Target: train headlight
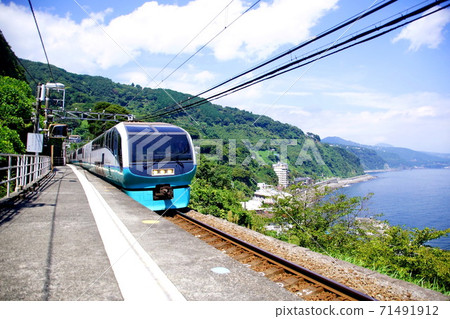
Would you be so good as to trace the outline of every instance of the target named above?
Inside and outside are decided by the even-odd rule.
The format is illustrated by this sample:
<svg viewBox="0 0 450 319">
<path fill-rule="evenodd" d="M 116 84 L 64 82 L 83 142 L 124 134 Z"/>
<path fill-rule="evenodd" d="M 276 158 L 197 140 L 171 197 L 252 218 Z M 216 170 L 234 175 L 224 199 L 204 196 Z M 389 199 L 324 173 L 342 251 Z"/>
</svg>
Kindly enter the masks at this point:
<svg viewBox="0 0 450 319">
<path fill-rule="evenodd" d="M 174 170 L 173 168 L 170 168 L 166 169 L 153 169 L 152 172 L 152 176 L 161 176 L 174 175 Z"/>
</svg>

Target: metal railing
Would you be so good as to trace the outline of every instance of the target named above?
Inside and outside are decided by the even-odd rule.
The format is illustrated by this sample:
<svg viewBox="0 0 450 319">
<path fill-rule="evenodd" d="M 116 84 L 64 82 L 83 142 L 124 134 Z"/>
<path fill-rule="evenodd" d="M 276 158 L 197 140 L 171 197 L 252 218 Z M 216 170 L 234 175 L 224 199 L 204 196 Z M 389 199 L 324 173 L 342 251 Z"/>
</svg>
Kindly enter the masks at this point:
<svg viewBox="0 0 450 319">
<path fill-rule="evenodd" d="M 51 158 L 48 156 L 26 155 L 10 154 L 0 154 L 0 173 L 1 179 L 0 186 L 6 184 L 6 197 L 10 197 L 13 189 L 15 193 L 35 183 L 48 174 L 51 170 Z"/>
</svg>

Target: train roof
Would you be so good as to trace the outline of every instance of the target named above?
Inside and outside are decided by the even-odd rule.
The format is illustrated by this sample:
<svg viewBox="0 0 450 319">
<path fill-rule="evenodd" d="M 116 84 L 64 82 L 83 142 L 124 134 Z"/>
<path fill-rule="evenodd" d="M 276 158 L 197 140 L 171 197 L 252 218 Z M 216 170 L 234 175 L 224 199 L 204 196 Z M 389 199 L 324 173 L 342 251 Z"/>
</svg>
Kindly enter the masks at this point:
<svg viewBox="0 0 450 319">
<path fill-rule="evenodd" d="M 150 126 L 157 125 L 174 126 L 175 126 L 174 124 L 162 122 L 120 122 L 127 126 L 128 125 L 152 125 Z"/>
<path fill-rule="evenodd" d="M 150 129 L 150 132 L 161 133 L 176 132 L 181 133 L 185 133 L 187 132 L 183 129 L 175 125 L 169 123 L 157 122 L 122 122 L 128 132 L 141 132 L 144 126 L 149 133 L 148 129 Z"/>
</svg>

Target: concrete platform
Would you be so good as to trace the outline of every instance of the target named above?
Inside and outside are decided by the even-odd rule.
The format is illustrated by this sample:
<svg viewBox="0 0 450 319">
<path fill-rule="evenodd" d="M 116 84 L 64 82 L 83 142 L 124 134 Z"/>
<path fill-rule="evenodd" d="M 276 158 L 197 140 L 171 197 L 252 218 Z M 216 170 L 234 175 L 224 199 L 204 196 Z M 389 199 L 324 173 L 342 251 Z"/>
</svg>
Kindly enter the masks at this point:
<svg viewBox="0 0 450 319">
<path fill-rule="evenodd" d="M 34 193 L 29 194 L 25 199 L 20 199 L 3 206 L 0 213 L 0 300 L 122 300 L 122 296 L 112 271 L 106 271 L 110 265 L 94 219 L 82 187 L 69 167 L 56 168 L 51 177 Z"/>
<path fill-rule="evenodd" d="M 0 221 L 0 300 L 141 300 L 147 298 L 153 299 L 166 296 L 170 300 L 299 300 L 296 296 L 188 233 L 133 200 L 114 186 L 78 167 L 78 174 L 85 177 L 93 189 L 86 188 L 68 166 L 57 168 L 51 178 L 36 192 L 21 200 L 17 200 L 1 208 Z M 124 243 L 115 243 L 116 237 L 123 237 L 129 247 L 119 249 L 113 254 L 108 247 L 118 247 Z M 150 289 L 154 296 L 144 294 Z M 97 216 L 99 211 L 104 211 L 102 217 Z M 93 193 L 97 196 L 94 204 Z"/>
</svg>

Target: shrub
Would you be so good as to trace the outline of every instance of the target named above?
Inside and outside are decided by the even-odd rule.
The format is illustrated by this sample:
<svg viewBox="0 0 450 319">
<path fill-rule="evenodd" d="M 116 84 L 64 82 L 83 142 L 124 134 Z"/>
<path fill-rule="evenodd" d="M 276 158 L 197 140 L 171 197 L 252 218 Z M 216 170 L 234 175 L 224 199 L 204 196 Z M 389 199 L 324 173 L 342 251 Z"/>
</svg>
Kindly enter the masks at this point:
<svg viewBox="0 0 450 319">
<path fill-rule="evenodd" d="M 290 196 L 279 197 L 273 209 L 274 217 L 271 221 L 283 227 L 284 231 L 276 237 L 310 249 L 346 259 L 350 259 L 355 263 L 396 277 L 401 279 L 415 282 L 429 288 L 433 288 L 448 294 L 450 290 L 450 252 L 436 248 L 429 247 L 424 244 L 430 240 L 435 239 L 450 233 L 450 229 L 441 231 L 432 228 L 418 229 L 407 229 L 397 226 L 391 226 L 386 222 L 369 222 L 360 218 L 365 211 L 364 204 L 371 196 L 347 198 L 344 194 L 326 197 L 329 191 L 321 191 L 317 188 L 311 189 L 300 189 L 296 188 L 290 190 Z"/>
</svg>

